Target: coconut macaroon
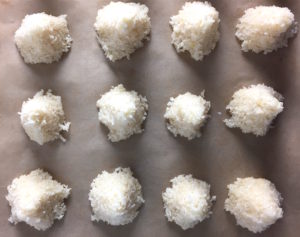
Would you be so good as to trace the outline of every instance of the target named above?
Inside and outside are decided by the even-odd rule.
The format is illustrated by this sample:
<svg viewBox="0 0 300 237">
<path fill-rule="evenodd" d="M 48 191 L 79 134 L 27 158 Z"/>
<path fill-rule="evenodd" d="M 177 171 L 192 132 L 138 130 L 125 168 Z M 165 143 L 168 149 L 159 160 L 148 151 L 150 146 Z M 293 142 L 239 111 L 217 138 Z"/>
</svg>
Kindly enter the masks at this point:
<svg viewBox="0 0 300 237">
<path fill-rule="evenodd" d="M 214 48 L 219 39 L 219 33 L 218 29 L 220 20 L 218 11 L 208 2 L 186 2 L 183 6 L 178 15 L 172 16 L 170 20 L 170 24 L 173 30 L 172 35 L 172 44 L 176 47 L 177 52 L 181 52 L 188 51 L 193 59 L 197 60 L 202 60 L 204 56 L 209 55 Z"/>
<path fill-rule="evenodd" d="M 283 47 L 287 47 L 288 43 L 288 39 L 293 37 L 298 31 L 297 23 L 295 20 L 294 15 L 289 9 L 285 7 L 269 6 L 258 6 L 258 7 L 247 9 L 244 14 L 240 19 L 236 27 L 236 36 L 241 42 L 242 50 L 246 52 L 251 51 L 258 53 L 262 52 L 266 54 Z"/>
<path fill-rule="evenodd" d="M 6 197 L 11 207 L 11 216 L 8 220 L 15 225 L 19 222 L 24 222 L 38 230 L 45 230 L 51 227 L 56 219 L 59 220 L 63 218 L 66 208 L 64 201 L 70 194 L 70 188 L 66 185 L 60 183 L 52 179 L 52 176 L 48 173 L 40 169 L 38 169 L 31 172 L 27 175 L 23 175 L 13 180 L 11 184 L 7 187 L 8 193 Z"/>
<path fill-rule="evenodd" d="M 103 221 L 111 225 L 124 225 L 132 222 L 138 214 L 140 208 L 144 202 L 142 194 L 141 186 L 137 179 L 132 176 L 132 171 L 128 168 L 121 168 L 119 167 L 111 173 L 104 171 L 95 178 L 91 184 L 91 189 L 89 195 L 89 199 L 91 203 L 93 214 L 91 217 L 91 221 Z"/>
<path fill-rule="evenodd" d="M 65 121 L 65 118 L 62 104 L 61 97 L 52 94 L 51 90 L 48 90 L 45 94 L 43 89 L 34 95 L 34 97 L 23 102 L 22 107 L 20 114 L 21 123 L 26 133 L 30 139 L 36 142 L 41 145 L 47 142 L 60 138 L 63 142 L 65 139 L 61 134 L 62 131 L 68 131 L 71 123 Z"/>
<path fill-rule="evenodd" d="M 225 201 L 225 210 L 229 212 L 235 216 L 237 224 L 255 233 L 259 233 L 267 229 L 271 225 L 275 223 L 278 219 L 283 217 L 283 211 L 280 206 L 282 199 L 281 195 L 276 189 L 273 183 L 268 180 L 261 178 L 257 178 L 249 177 L 247 178 L 239 178 L 232 184 L 228 185 L 229 192 L 228 197 Z"/>
<path fill-rule="evenodd" d="M 146 97 L 139 95 L 134 91 L 127 91 L 122 84 L 120 84 L 101 96 L 101 98 L 97 101 L 96 105 L 99 110 L 98 117 L 101 123 L 103 123 L 109 130 L 108 139 L 113 142 L 117 142 L 129 138 L 131 135 L 140 133 L 143 131 L 142 126 L 143 121 L 146 119 L 148 107 L 147 101 Z"/>
<path fill-rule="evenodd" d="M 257 136 L 264 136 L 267 132 L 273 120 L 277 115 L 283 111 L 283 97 L 279 93 L 275 91 L 270 87 L 266 86 L 262 84 L 252 85 L 248 87 L 245 87 L 235 92 L 232 99 L 226 108 L 229 112 L 231 114 L 231 118 L 223 120 L 228 127 L 233 128 L 237 127 L 241 129 L 243 133 L 252 133 Z"/>
<path fill-rule="evenodd" d="M 148 34 L 149 35 L 151 28 L 150 17 L 149 19 L 148 13 L 149 9 L 146 5 L 137 3 L 111 2 L 109 4 L 98 10 L 98 12 L 94 26 L 98 40 L 107 58 L 113 62 L 126 57 L 129 59 L 131 54 L 138 48 L 143 47 L 143 40 L 149 40 Z"/>
<path fill-rule="evenodd" d="M 208 112 L 210 108 L 210 102 L 204 99 L 204 92 L 198 96 L 194 95 L 189 92 L 184 93 L 186 94 L 180 94 L 175 98 L 171 97 L 167 105 L 166 111 L 164 117 L 167 123 L 167 127 L 170 132 L 174 134 L 174 136 L 180 135 L 189 139 L 190 140 L 201 136 L 200 129 L 205 123 L 208 117 Z"/>
<path fill-rule="evenodd" d="M 210 185 L 203 181 L 193 178 L 192 175 L 179 175 L 171 180 L 172 188 L 168 187 L 162 195 L 163 200 L 164 204 L 165 214 L 169 222 L 174 222 L 178 225 L 184 230 L 192 228 L 197 224 L 207 218 L 212 214 L 211 209 L 213 202 L 216 198 L 215 196 L 211 197 L 210 194 Z"/>
<path fill-rule="evenodd" d="M 66 15 L 62 15 L 57 17 L 53 16 L 43 13 L 38 13 L 34 14 L 25 16 L 20 27 L 15 33 L 15 42 L 20 53 L 24 59 L 26 63 L 34 64 L 39 63 L 51 63 L 59 60 L 64 52 L 68 52 L 71 46 L 72 39 L 69 33 L 67 25 Z"/>
</svg>

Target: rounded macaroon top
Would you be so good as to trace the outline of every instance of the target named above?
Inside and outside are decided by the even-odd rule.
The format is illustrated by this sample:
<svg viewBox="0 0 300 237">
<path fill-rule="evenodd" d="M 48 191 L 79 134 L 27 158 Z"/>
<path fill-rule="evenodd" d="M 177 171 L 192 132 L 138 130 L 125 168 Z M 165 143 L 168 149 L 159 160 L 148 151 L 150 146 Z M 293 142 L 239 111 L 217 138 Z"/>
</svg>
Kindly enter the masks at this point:
<svg viewBox="0 0 300 237">
<path fill-rule="evenodd" d="M 91 189 L 89 194 L 89 198 L 93 211 L 92 220 L 99 221 L 101 220 L 111 225 L 124 225 L 130 223 L 137 215 L 139 209 L 144 202 L 142 194 L 141 187 L 137 179 L 132 176 L 132 171 L 128 168 L 117 168 L 114 172 L 110 173 L 104 171 L 96 177 L 93 181 L 91 185 Z"/>
<path fill-rule="evenodd" d="M 71 37 L 67 25 L 66 15 L 62 15 L 57 17 L 42 12 L 25 16 L 19 29 L 15 33 L 15 42 L 25 62 L 33 64 L 40 63 L 51 63 L 59 60 L 64 52 L 68 52 L 71 47 L 72 38 Z"/>
<path fill-rule="evenodd" d="M 131 19 L 135 19 L 144 18 L 144 16 L 148 14 L 149 10 L 147 6 L 143 4 L 131 2 L 126 3 L 124 2 L 110 2 L 109 4 L 98 10 L 98 13 L 96 21 L 94 25 L 96 29 L 101 26 L 101 20 L 105 20 L 107 24 L 109 24 L 114 27 L 118 26 L 118 24 L 125 24 L 124 20 L 130 21 Z"/>
<path fill-rule="evenodd" d="M 211 3 L 207 2 L 208 1 L 203 2 L 199 2 L 195 1 L 196 2 L 186 2 L 179 11 L 178 15 L 172 16 L 170 22 L 179 21 L 181 21 L 181 23 L 186 25 L 186 27 L 191 28 L 197 27 L 200 25 L 204 27 L 207 26 L 207 23 L 214 23 L 215 21 L 215 16 L 218 16 L 219 14 L 214 7 L 212 7 Z"/>
<path fill-rule="evenodd" d="M 177 224 L 184 230 L 192 228 L 197 224 L 210 216 L 211 212 L 212 203 L 216 198 L 215 196 L 211 197 L 210 194 L 210 185 L 203 181 L 193 178 L 192 175 L 179 175 L 171 180 L 172 188 L 168 187 L 162 195 L 165 210 L 165 214 L 169 222 L 173 221 Z"/>
<path fill-rule="evenodd" d="M 247 9 L 244 14 L 240 19 L 236 27 L 237 28 L 236 33 L 237 38 L 242 41 L 242 50 L 246 52 L 250 50 L 254 51 L 256 53 L 263 52 L 266 54 L 273 51 L 283 47 L 287 47 L 287 43 L 288 39 L 292 37 L 297 33 L 298 29 L 297 23 L 295 20 L 294 15 L 289 9 L 285 7 L 271 6 L 259 6 Z"/>
<path fill-rule="evenodd" d="M 185 94 L 181 94 L 174 98 L 172 97 L 170 98 L 170 102 L 168 103 L 169 107 L 167 109 L 166 117 L 170 114 L 175 113 L 179 116 L 178 117 L 179 120 L 183 120 L 188 123 L 195 124 L 199 123 L 198 117 L 199 118 L 200 117 L 201 118 L 205 116 L 205 111 L 207 110 L 208 102 L 204 100 L 202 96 L 198 96 L 190 93 L 191 92 L 186 92 Z"/>
<path fill-rule="evenodd" d="M 282 199 L 281 195 L 276 189 L 273 183 L 268 180 L 261 178 L 257 178 L 250 177 L 246 178 L 238 178 L 233 184 L 229 184 L 228 187 L 229 190 L 228 197 L 225 201 L 225 210 L 233 214 L 236 218 L 237 224 L 255 233 L 259 233 L 263 231 L 276 222 L 280 217 L 281 219 L 283 215 L 283 211 L 280 206 Z"/>
</svg>

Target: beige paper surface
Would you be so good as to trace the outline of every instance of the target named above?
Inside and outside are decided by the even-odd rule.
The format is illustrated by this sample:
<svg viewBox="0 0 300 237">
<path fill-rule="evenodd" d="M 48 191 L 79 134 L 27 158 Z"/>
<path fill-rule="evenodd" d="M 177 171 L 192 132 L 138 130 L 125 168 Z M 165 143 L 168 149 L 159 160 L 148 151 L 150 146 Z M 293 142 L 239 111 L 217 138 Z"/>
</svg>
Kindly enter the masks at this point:
<svg viewBox="0 0 300 237">
<path fill-rule="evenodd" d="M 299 36 L 289 42 L 289 47 L 267 55 L 244 54 L 240 50 L 239 44 L 234 35 L 234 26 L 246 8 L 261 4 L 289 6 L 300 22 L 300 2 L 295 0 L 278 1 L 266 0 L 216 0 L 211 2 L 220 13 L 221 22 L 220 26 L 221 38 L 214 52 L 201 62 L 193 61 L 187 53 L 178 55 L 170 43 L 169 17 L 177 13 L 185 0 L 151 0 L 139 1 L 149 6 L 152 25 L 151 39 L 128 60 L 123 60 L 112 63 L 107 60 L 97 42 L 93 26 L 98 9 L 110 1 L 50 0 L 0 0 L 0 149 L 1 153 L 0 172 L 0 236 L 7 237 L 28 236 L 83 237 L 103 236 L 166 237 L 189 236 L 226 236 L 230 237 L 253 236 L 250 232 L 236 226 L 234 218 L 222 209 L 227 193 L 226 185 L 232 182 L 238 177 L 255 176 L 269 178 L 283 195 L 284 217 L 262 235 L 268 237 L 298 237 L 300 213 L 300 159 L 299 155 L 300 113 L 299 109 L 300 95 L 299 61 L 300 49 Z M 72 188 L 71 198 L 67 202 L 68 207 L 64 220 L 55 222 L 52 228 L 45 232 L 39 232 L 24 224 L 12 225 L 7 221 L 11 211 L 5 198 L 7 185 L 16 177 L 37 168 L 43 168 L 51 173 L 56 179 Z M 102 223 L 91 223 L 90 218 L 91 212 L 88 199 L 89 185 L 93 178 L 103 170 L 111 170 L 119 166 L 130 167 L 142 185 L 146 202 L 133 224 L 121 227 L 112 227 Z M 67 14 L 71 35 L 74 41 L 71 50 L 60 62 L 49 65 L 25 65 L 13 42 L 13 36 L 24 15 L 43 11 L 54 15 Z M 265 137 L 257 138 L 251 135 L 244 135 L 237 129 L 227 129 L 222 121 L 226 116 L 225 107 L 234 91 L 243 86 L 262 82 L 272 87 L 284 96 L 285 111 L 275 120 L 275 126 Z M 112 143 L 107 140 L 107 130 L 99 124 L 95 104 L 100 95 L 119 83 L 123 83 L 126 88 L 135 90 L 148 98 L 150 109 L 145 125 L 145 132 L 120 143 Z M 169 180 L 175 176 L 189 173 L 211 184 L 211 193 L 217 197 L 211 218 L 185 232 L 173 223 L 168 223 L 163 213 L 161 193 L 169 184 Z M 59 141 L 40 146 L 28 139 L 20 125 L 18 113 L 23 101 L 32 96 L 39 90 L 49 88 L 62 97 L 67 120 L 72 122 L 70 134 L 65 144 Z M 199 95 L 203 89 L 212 106 L 211 117 L 203 130 L 203 137 L 191 141 L 181 138 L 175 138 L 166 130 L 163 116 L 168 98 L 189 91 Z"/>
</svg>

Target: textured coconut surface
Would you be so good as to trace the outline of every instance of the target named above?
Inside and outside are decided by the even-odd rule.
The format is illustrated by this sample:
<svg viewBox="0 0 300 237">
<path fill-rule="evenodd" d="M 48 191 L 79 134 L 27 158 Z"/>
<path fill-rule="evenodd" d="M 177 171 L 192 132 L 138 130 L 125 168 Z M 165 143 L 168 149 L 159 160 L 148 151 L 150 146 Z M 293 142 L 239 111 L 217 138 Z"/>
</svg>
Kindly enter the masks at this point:
<svg viewBox="0 0 300 237">
<path fill-rule="evenodd" d="M 298 237 L 300 213 L 300 149 L 299 145 L 300 123 L 300 84 L 299 75 L 300 35 L 289 41 L 288 47 L 266 55 L 242 52 L 235 36 L 235 25 L 246 9 L 259 5 L 277 5 L 287 7 L 295 14 L 296 21 L 300 22 L 300 1 L 290 0 L 281 1 L 277 0 L 214 0 L 210 1 L 220 14 L 220 39 L 215 49 L 200 62 L 193 60 L 188 53 L 177 53 L 171 43 L 170 17 L 176 15 L 186 0 L 142 0 L 138 2 L 148 5 L 152 25 L 150 41 L 146 41 L 144 46 L 131 55 L 130 60 L 125 58 L 114 63 L 106 59 L 98 43 L 93 25 L 99 8 L 109 3 L 109 0 L 85 1 L 54 0 L 50 1 L 31 0 L 1 0 L 0 5 L 0 149 L 1 153 L 0 172 L 0 236 L 11 237 L 29 236 L 34 237 L 80 237 L 84 236 L 95 237 L 147 237 L 214 236 L 245 237 L 255 236 L 250 232 L 236 225 L 235 217 L 224 210 L 224 202 L 228 195 L 227 185 L 234 182 L 238 177 L 261 177 L 270 180 L 283 197 L 283 217 L 259 236 L 268 237 Z M 5 198 L 7 194 L 6 188 L 14 178 L 40 167 L 50 173 L 54 179 L 72 188 L 72 195 L 65 201 L 67 210 L 63 219 L 57 222 L 46 232 L 39 232 L 22 222 L 14 226 L 9 223 L 10 208 Z M 132 223 L 121 227 L 110 226 L 102 222 L 92 222 L 90 218 L 92 214 L 88 197 L 91 181 L 104 170 L 111 172 L 118 167 L 129 167 L 142 186 L 145 203 Z M 14 35 L 25 15 L 44 11 L 55 16 L 68 14 L 68 26 L 73 40 L 72 49 L 59 62 L 47 65 L 26 65 L 13 42 Z M 284 96 L 284 111 L 278 115 L 266 136 L 260 137 L 250 134 L 244 134 L 237 128 L 228 128 L 222 120 L 229 118 L 225 109 L 235 91 L 248 86 L 262 83 L 273 88 Z M 211 194 L 217 197 L 210 218 L 185 231 L 175 224 L 168 222 L 164 214 L 161 193 L 170 185 L 169 180 L 181 174 L 191 174 L 196 178 L 211 184 Z M 147 98 L 149 105 L 148 115 L 144 125 L 144 132 L 117 143 L 111 143 L 107 138 L 107 129 L 99 123 L 96 102 L 100 96 L 119 84 L 123 84 L 126 89 L 136 91 Z M 65 118 L 72 123 L 65 144 L 58 140 L 41 146 L 29 140 L 21 126 L 18 114 L 24 101 L 42 89 L 52 89 L 53 94 L 62 96 Z M 205 99 L 211 102 L 210 117 L 201 131 L 202 137 L 190 141 L 181 137 L 175 138 L 167 129 L 163 116 L 169 99 L 187 91 L 198 95 L 205 89 Z"/>
</svg>

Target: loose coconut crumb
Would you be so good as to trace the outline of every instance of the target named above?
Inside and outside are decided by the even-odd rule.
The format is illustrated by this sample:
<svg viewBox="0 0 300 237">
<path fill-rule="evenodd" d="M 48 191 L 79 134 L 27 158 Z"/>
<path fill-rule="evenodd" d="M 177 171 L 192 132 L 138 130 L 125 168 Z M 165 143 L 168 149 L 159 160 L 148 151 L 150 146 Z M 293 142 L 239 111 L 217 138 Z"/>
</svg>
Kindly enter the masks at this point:
<svg viewBox="0 0 300 237">
<path fill-rule="evenodd" d="M 116 87 L 112 87 L 110 91 L 101 96 L 101 98 L 97 101 L 96 105 L 99 110 L 98 117 L 101 123 L 103 123 L 109 130 L 108 138 L 113 142 L 117 142 L 129 138 L 131 135 L 140 133 L 144 130 L 141 127 L 143 122 L 146 118 L 147 114 L 148 106 L 146 97 L 139 95 L 134 91 L 127 91 L 122 84 L 121 84 Z"/>
<path fill-rule="evenodd" d="M 33 98 L 23 102 L 22 107 L 20 114 L 21 123 L 26 133 L 30 139 L 36 142 L 41 145 L 47 142 L 55 140 L 58 138 L 65 142 L 65 138 L 62 137 L 60 133 L 63 131 L 68 131 L 71 123 L 65 121 L 65 118 L 62 104 L 60 96 L 56 96 L 51 93 L 51 90 L 48 90 L 44 95 L 44 89 L 35 94 Z"/>
<path fill-rule="evenodd" d="M 220 20 L 218 11 L 208 2 L 186 2 L 183 6 L 178 15 L 172 16 L 170 20 L 170 24 L 173 30 L 172 35 L 172 44 L 176 47 L 177 52 L 181 52 L 188 51 L 191 55 L 193 59 L 197 60 L 202 60 L 204 56 L 209 55 L 216 45 L 219 39 L 219 33 L 218 29 Z"/>
<path fill-rule="evenodd" d="M 38 230 L 45 230 L 49 228 L 53 225 L 55 219 L 59 220 L 63 218 L 66 208 L 64 201 L 70 194 L 70 188 L 66 185 L 60 183 L 52 179 L 52 176 L 48 173 L 38 168 L 27 175 L 23 175 L 13 180 L 11 185 L 7 186 L 8 194 L 6 197 L 11 207 L 11 217 L 9 218 L 9 222 L 16 224 L 20 222 L 24 222 Z"/>
<path fill-rule="evenodd" d="M 59 60 L 64 52 L 68 52 L 71 47 L 72 39 L 69 33 L 67 25 L 66 15 L 62 15 L 57 17 L 48 15 L 43 12 L 25 16 L 19 29 L 15 33 L 15 42 L 23 58 L 26 63 L 34 64 L 39 63 L 51 63 Z"/>
<path fill-rule="evenodd" d="M 273 183 L 267 180 L 262 178 L 257 178 L 249 177 L 244 179 L 239 178 L 232 184 L 228 185 L 229 192 L 228 197 L 225 201 L 225 210 L 229 212 L 235 216 L 237 224 L 255 233 L 259 233 L 267 229 L 270 225 L 274 224 L 277 220 L 283 217 L 283 211 L 280 207 L 280 203 L 282 202 L 282 198 L 280 194 L 276 189 Z"/>
<path fill-rule="evenodd" d="M 210 194 L 210 185 L 203 181 L 193 178 L 192 175 L 179 175 L 171 180 L 172 186 L 171 188 L 167 188 L 166 190 L 162 195 L 165 210 L 165 214 L 169 222 L 174 222 L 178 225 L 184 230 L 192 228 L 197 224 L 207 218 L 212 214 L 211 209 L 213 202 L 216 198 L 215 196 L 211 197 Z"/>
<path fill-rule="evenodd" d="M 226 125 L 231 128 L 237 127 L 241 129 L 243 133 L 252 133 L 257 136 L 264 136 L 267 132 L 273 120 L 277 115 L 283 111 L 283 102 L 282 104 L 283 97 L 279 93 L 275 91 L 270 87 L 268 87 L 262 84 L 252 85 L 249 87 L 245 87 L 237 91 L 233 94 L 233 98 L 227 106 L 226 108 L 233 117 L 224 120 Z"/>
<path fill-rule="evenodd" d="M 189 139 L 190 140 L 201 136 L 200 129 L 205 123 L 208 117 L 208 112 L 210 108 L 210 102 L 204 99 L 204 92 L 199 96 L 194 95 L 189 92 L 186 93 L 175 98 L 171 97 L 167 105 L 166 111 L 164 117 L 167 121 L 167 126 L 168 130 L 174 134 L 174 136 L 180 135 Z"/>
<path fill-rule="evenodd" d="M 151 28 L 150 17 L 149 19 L 148 13 L 149 9 L 146 5 L 138 3 L 111 2 L 101 9 L 98 10 L 98 13 L 94 27 L 96 31 L 98 40 L 107 58 L 114 62 L 125 57 L 129 59 L 131 54 L 137 49 L 143 46 L 143 40 L 149 40 L 149 36 Z"/>
<path fill-rule="evenodd" d="M 236 33 L 237 38 L 242 41 L 242 50 L 246 52 L 251 51 L 258 53 L 262 52 L 266 54 L 283 47 L 288 47 L 288 39 L 293 37 L 297 34 L 298 30 L 298 24 L 295 20 L 294 15 L 289 9 L 285 7 L 269 6 L 258 6 L 258 7 L 247 9 L 244 14 L 240 19 L 236 27 L 237 28 Z"/>
<path fill-rule="evenodd" d="M 137 215 L 138 215 L 139 209 L 144 202 L 142 194 L 141 187 L 137 179 L 132 176 L 132 171 L 128 168 L 117 168 L 114 172 L 110 173 L 104 171 L 95 178 L 91 184 L 91 189 L 89 194 L 89 198 L 93 212 L 91 219 L 93 221 L 103 221 L 111 225 L 124 225 L 132 222 Z"/>
</svg>

